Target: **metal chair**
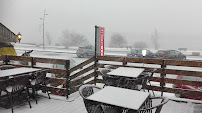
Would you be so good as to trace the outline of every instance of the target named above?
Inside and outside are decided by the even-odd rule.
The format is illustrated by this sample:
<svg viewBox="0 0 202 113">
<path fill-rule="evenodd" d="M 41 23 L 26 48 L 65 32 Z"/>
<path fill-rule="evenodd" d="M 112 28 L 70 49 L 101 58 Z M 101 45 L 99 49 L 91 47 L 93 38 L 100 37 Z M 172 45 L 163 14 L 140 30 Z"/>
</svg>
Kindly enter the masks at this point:
<svg viewBox="0 0 202 113">
<path fill-rule="evenodd" d="M 122 81 L 120 80 L 123 80 L 119 77 L 111 76 L 106 73 L 110 72 L 110 69 L 104 69 L 106 68 L 100 70 L 100 71 L 102 75 L 103 79 L 103 83 L 106 84 L 103 86 L 110 86 L 119 87 Z"/>
<path fill-rule="evenodd" d="M 14 99 L 13 98 L 15 94 L 19 94 L 18 95 L 22 93 L 24 91 L 25 91 L 26 97 L 30 107 L 31 109 L 31 106 L 29 98 L 27 85 L 29 80 L 28 75 L 20 75 L 22 76 L 18 76 L 11 79 L 3 80 L 0 81 L 0 91 L 3 91 L 7 93 L 6 97 L 7 95 L 7 97 L 10 101 L 10 105 L 12 112 L 13 113 L 13 107 L 14 101 L 13 101 Z"/>
<path fill-rule="evenodd" d="M 145 91 L 147 81 L 149 77 L 148 75 L 143 75 L 137 78 L 126 78 L 125 81 L 125 85 L 124 83 L 123 87 L 128 89 L 139 90 L 143 89 Z M 137 87 L 140 86 L 141 85 L 141 87 Z"/>
<path fill-rule="evenodd" d="M 88 85 L 84 85 L 79 88 L 79 93 L 83 99 L 86 109 L 88 113 L 122 113 L 123 109 L 120 109 L 122 108 L 112 106 L 97 102 L 93 101 L 87 99 L 87 97 L 95 93 L 97 89 L 97 91 L 103 89 L 97 86 L 93 85 L 86 84 Z"/>
<path fill-rule="evenodd" d="M 103 109 L 102 108 L 100 103 L 88 100 L 86 98 L 91 95 L 94 94 L 95 90 L 99 90 L 103 89 L 97 86 L 91 85 L 84 85 L 79 88 L 79 93 L 83 99 L 86 109 L 88 113 L 104 113 Z"/>
<path fill-rule="evenodd" d="M 149 83 L 150 87 L 151 85 L 151 81 L 150 83 L 152 76 L 153 78 L 153 74 L 158 70 L 154 68 L 151 69 L 146 69 L 143 74 L 146 73 L 149 75 L 147 83 Z M 155 97 L 155 95 L 153 89 L 152 88 L 152 92 Z M 148 91 L 149 93 L 149 90 Z"/>
<path fill-rule="evenodd" d="M 39 90 L 43 88 L 44 88 L 43 91 L 45 91 L 48 95 L 49 100 L 50 98 L 50 96 L 47 89 L 45 81 L 46 79 L 46 75 L 47 71 L 45 70 L 41 70 L 43 71 L 39 71 L 34 74 L 34 79 L 30 81 L 30 87 L 32 88 L 32 92 L 34 96 L 36 103 L 37 104 L 38 103 L 37 100 L 37 94 L 38 96 L 37 91 Z"/>
<path fill-rule="evenodd" d="M 132 110 L 128 110 L 128 112 L 126 113 L 152 113 L 152 111 L 154 108 L 155 110 L 156 108 L 155 113 L 160 113 L 163 106 L 164 105 L 170 100 L 166 97 L 150 97 L 148 100 L 143 106 L 140 110 L 136 111 Z M 152 105 L 152 101 L 156 99 L 160 99 L 161 101 L 161 103 L 157 105 L 153 106 Z"/>
</svg>

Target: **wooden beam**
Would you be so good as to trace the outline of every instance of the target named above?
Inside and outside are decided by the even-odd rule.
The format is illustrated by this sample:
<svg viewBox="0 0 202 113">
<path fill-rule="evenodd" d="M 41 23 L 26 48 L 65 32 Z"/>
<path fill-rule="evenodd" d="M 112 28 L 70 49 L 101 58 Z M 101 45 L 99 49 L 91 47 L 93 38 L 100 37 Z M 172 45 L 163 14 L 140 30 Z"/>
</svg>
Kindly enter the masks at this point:
<svg viewBox="0 0 202 113">
<path fill-rule="evenodd" d="M 91 73 L 85 76 L 80 78 L 80 79 L 73 81 L 70 82 L 70 87 L 71 87 L 82 84 L 83 82 L 84 81 L 93 77 L 94 77 L 94 72 Z"/>
<path fill-rule="evenodd" d="M 94 79 L 90 81 L 84 84 L 94 84 Z M 102 80 L 103 79 L 98 79 L 97 78 L 96 83 L 103 83 Z"/>
<path fill-rule="evenodd" d="M 165 69 L 165 73 L 168 74 L 182 75 L 191 76 L 202 77 L 202 72 L 197 71 L 193 71 L 181 70 Z"/>
<path fill-rule="evenodd" d="M 36 68 L 46 70 L 48 71 L 48 73 L 58 74 L 61 75 L 65 75 L 66 73 L 66 71 L 61 69 L 45 68 L 41 67 L 33 67 Z M 13 66 L 18 67 L 24 67 L 33 68 L 31 66 L 25 65 L 20 65 L 12 64 Z"/>
<path fill-rule="evenodd" d="M 8 56 L 9 61 L 10 60 L 21 61 L 26 61 L 31 62 L 31 57 L 17 56 Z"/>
<path fill-rule="evenodd" d="M 176 79 L 164 78 L 164 83 L 169 83 L 182 85 L 186 85 L 195 86 L 202 87 L 202 82 L 200 81 L 194 81 L 182 80 Z M 151 78 L 152 81 L 161 82 L 161 78 L 159 77 L 155 77 Z"/>
<path fill-rule="evenodd" d="M 58 94 L 62 96 L 65 96 L 66 92 L 66 88 L 59 88 L 48 86 L 47 87 L 48 91 L 50 91 L 52 95 L 53 94 L 58 95 Z"/>
<path fill-rule="evenodd" d="M 74 92 L 78 91 L 80 86 L 75 87 L 70 89 L 70 94 L 74 93 Z M 87 84 L 94 84 L 94 78 L 93 80 L 86 83 Z M 102 83 L 102 80 L 101 79 L 97 79 L 96 82 L 98 83 Z"/>
<path fill-rule="evenodd" d="M 52 86 L 56 87 L 63 84 L 65 84 L 66 80 L 67 79 L 59 78 L 54 78 L 46 77 L 46 84 L 50 84 Z M 66 85 L 64 85 L 64 86 L 65 86 Z"/>
<path fill-rule="evenodd" d="M 111 61 L 123 62 L 124 58 L 125 57 L 117 57 L 103 56 L 98 56 L 98 60 Z"/>
<path fill-rule="evenodd" d="M 196 98 L 202 95 L 202 92 L 200 91 L 187 90 L 183 89 L 175 88 L 170 88 L 164 87 L 164 92 L 173 93 L 179 94 L 188 95 L 192 96 Z M 149 90 L 153 89 L 155 91 L 161 91 L 161 87 L 155 86 L 147 86 L 147 89 L 151 89 Z"/>
<path fill-rule="evenodd" d="M 156 64 L 161 65 L 163 60 L 161 59 L 151 59 L 143 58 L 145 59 L 141 58 L 127 58 L 126 56 L 126 62 L 135 63 L 139 63 L 152 64 Z"/>
<path fill-rule="evenodd" d="M 196 67 L 202 67 L 202 61 L 192 61 L 188 60 L 184 61 L 172 60 L 165 60 L 166 65 L 170 65 L 179 66 L 183 66 Z"/>
<path fill-rule="evenodd" d="M 34 57 L 34 62 L 46 63 L 53 64 L 57 64 L 66 65 L 66 60 L 60 59 L 56 59 L 44 58 L 40 58 Z M 30 59 L 30 61 L 31 61 L 31 60 Z"/>
<path fill-rule="evenodd" d="M 24 67 L 31 68 L 31 66 L 27 65 L 22 65 L 10 64 L 12 65 L 19 68 L 20 67 Z"/>
<path fill-rule="evenodd" d="M 92 63 L 94 61 L 94 57 L 91 58 L 85 61 L 80 64 L 79 64 L 76 66 L 70 69 L 70 73 L 77 70 L 78 69 L 82 68 L 88 64 Z"/>
<path fill-rule="evenodd" d="M 70 76 L 70 80 L 71 80 L 79 76 L 80 76 L 85 73 L 93 69 L 94 69 L 94 64 L 82 70 L 81 71 Z"/>
</svg>

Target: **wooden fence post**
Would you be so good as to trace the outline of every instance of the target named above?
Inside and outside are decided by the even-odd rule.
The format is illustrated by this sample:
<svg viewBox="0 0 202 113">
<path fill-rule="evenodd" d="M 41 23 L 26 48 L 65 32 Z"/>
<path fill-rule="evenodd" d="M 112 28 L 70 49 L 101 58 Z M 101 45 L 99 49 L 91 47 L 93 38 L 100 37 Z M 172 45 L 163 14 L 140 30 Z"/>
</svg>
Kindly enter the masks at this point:
<svg viewBox="0 0 202 113">
<path fill-rule="evenodd" d="M 161 96 L 163 96 L 164 86 L 165 84 L 164 83 L 165 71 L 166 63 L 165 65 L 165 60 L 163 60 L 161 67 L 162 70 L 161 75 L 161 80 L 160 84 L 161 88 Z"/>
<path fill-rule="evenodd" d="M 126 63 L 126 58 L 124 56 L 123 62 L 123 66 L 126 66 L 127 62 Z"/>
<path fill-rule="evenodd" d="M 31 66 L 33 69 L 34 65 L 34 59 L 35 58 L 31 57 Z"/>
<path fill-rule="evenodd" d="M 5 64 L 8 65 L 8 55 L 5 55 L 4 60 Z"/>
<path fill-rule="evenodd" d="M 69 90 L 69 82 L 70 70 L 69 71 L 70 67 L 70 60 L 66 60 L 66 66 L 65 64 L 66 72 L 66 97 L 68 100 Z"/>
</svg>

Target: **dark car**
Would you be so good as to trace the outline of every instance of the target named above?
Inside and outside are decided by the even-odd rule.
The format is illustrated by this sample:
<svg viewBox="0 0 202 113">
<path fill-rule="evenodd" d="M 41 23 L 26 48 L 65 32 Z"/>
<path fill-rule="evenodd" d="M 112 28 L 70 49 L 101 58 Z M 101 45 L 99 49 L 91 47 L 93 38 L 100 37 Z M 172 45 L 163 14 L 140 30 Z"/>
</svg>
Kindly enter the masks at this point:
<svg viewBox="0 0 202 113">
<path fill-rule="evenodd" d="M 87 46 L 83 47 L 79 47 L 76 53 L 77 56 L 80 57 L 90 57 L 94 56 L 95 52 L 95 48 L 92 46 Z"/>
<path fill-rule="evenodd" d="M 182 53 L 180 51 L 174 50 L 158 50 L 155 55 L 157 57 L 155 58 L 166 59 L 171 59 L 182 60 L 186 60 L 186 56 Z"/>
<path fill-rule="evenodd" d="M 178 88 L 188 90 L 198 91 L 202 91 L 202 87 L 195 86 L 185 85 L 178 84 L 174 84 L 173 87 L 174 88 Z M 202 78 L 201 77 L 197 77 L 187 76 L 179 75 L 178 74 L 177 79 L 183 80 L 196 81 L 202 82 Z M 191 95 L 177 94 L 176 93 L 176 97 L 186 98 L 191 99 L 198 100 L 202 100 L 202 96 L 194 97 Z"/>
<path fill-rule="evenodd" d="M 130 51 L 131 52 L 127 54 L 127 57 L 132 58 L 139 58 L 143 57 L 142 52 L 143 49 L 133 49 Z M 154 58 L 154 52 L 153 54 L 150 50 L 146 50 L 146 54 L 145 58 Z"/>
</svg>

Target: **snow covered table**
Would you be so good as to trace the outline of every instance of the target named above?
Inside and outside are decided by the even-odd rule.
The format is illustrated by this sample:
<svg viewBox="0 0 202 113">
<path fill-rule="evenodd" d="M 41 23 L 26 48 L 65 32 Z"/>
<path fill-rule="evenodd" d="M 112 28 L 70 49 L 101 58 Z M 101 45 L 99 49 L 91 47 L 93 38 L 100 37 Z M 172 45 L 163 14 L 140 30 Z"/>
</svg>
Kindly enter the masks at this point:
<svg viewBox="0 0 202 113">
<path fill-rule="evenodd" d="M 87 99 L 103 103 L 117 106 L 121 107 L 135 110 L 139 110 L 144 103 L 148 98 L 151 95 L 147 92 L 142 92 L 134 90 L 127 89 L 115 87 L 107 86 L 106 87 L 99 91 L 88 97 L 87 98 Z"/>
<path fill-rule="evenodd" d="M 0 71 L 0 78 L 3 77 L 9 77 L 10 76 L 23 74 L 37 72 L 35 71 L 39 71 L 42 69 L 30 68 L 23 67 L 21 68 L 17 68 L 5 70 Z"/>
<path fill-rule="evenodd" d="M 111 75 L 118 76 L 129 77 L 136 78 L 146 69 L 142 68 L 136 68 L 124 67 L 120 67 L 116 69 L 115 69 L 112 71 L 106 74 Z"/>
</svg>

